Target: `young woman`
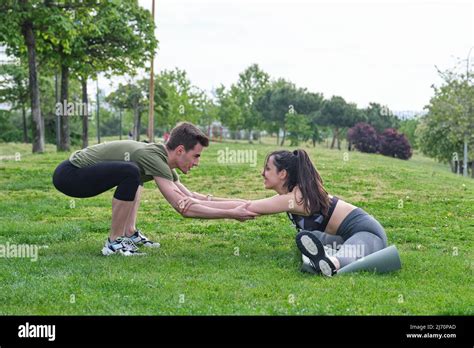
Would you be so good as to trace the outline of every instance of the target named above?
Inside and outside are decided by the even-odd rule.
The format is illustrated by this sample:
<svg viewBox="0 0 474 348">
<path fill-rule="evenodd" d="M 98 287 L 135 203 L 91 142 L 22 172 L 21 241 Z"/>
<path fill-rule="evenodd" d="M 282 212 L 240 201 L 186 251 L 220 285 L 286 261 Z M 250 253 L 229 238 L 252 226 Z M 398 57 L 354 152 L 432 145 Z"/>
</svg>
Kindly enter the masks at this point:
<svg viewBox="0 0 474 348">
<path fill-rule="evenodd" d="M 380 223 L 361 209 L 334 196 L 328 194 L 323 186 L 323 181 L 307 154 L 303 149 L 292 151 L 277 151 L 270 153 L 267 157 L 262 174 L 264 181 L 265 188 L 274 190 L 278 194 L 270 198 L 250 201 L 247 210 L 261 215 L 287 212 L 290 219 L 297 227 L 296 244 L 303 255 L 303 267 L 315 273 L 321 272 L 325 275 L 332 276 L 341 268 L 365 256 L 387 247 L 387 237 Z M 213 208 L 231 208 L 240 205 L 243 201 L 211 202 L 198 202 Z M 180 208 L 184 211 L 197 202 L 193 198 L 185 197 L 179 202 Z"/>
</svg>

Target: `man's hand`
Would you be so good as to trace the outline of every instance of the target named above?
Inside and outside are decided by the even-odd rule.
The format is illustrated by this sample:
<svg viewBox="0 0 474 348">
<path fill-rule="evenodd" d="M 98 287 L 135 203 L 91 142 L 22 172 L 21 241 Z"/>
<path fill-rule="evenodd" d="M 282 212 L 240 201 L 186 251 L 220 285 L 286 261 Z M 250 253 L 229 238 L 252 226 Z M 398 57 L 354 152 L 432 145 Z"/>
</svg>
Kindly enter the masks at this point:
<svg viewBox="0 0 474 348">
<path fill-rule="evenodd" d="M 235 219 L 242 222 L 250 219 L 254 219 L 255 217 L 259 215 L 259 214 L 252 212 L 247 209 L 251 203 L 252 202 L 247 202 L 233 209 L 231 209 L 233 215 Z"/>
<path fill-rule="evenodd" d="M 200 201 L 194 198 L 188 196 L 182 195 L 183 199 L 182 197 L 178 202 L 178 207 L 181 214 L 185 214 L 191 206 L 191 205 L 200 203 Z"/>
<path fill-rule="evenodd" d="M 258 214 L 250 211 L 247 209 L 251 202 L 246 202 L 232 209 L 229 209 L 228 211 L 232 217 L 237 220 L 242 222 L 250 219 L 254 219 Z M 185 214 L 188 210 L 193 204 L 202 204 L 203 202 L 197 199 L 183 195 L 182 194 L 182 198 L 178 202 L 178 207 L 181 214 Z"/>
</svg>

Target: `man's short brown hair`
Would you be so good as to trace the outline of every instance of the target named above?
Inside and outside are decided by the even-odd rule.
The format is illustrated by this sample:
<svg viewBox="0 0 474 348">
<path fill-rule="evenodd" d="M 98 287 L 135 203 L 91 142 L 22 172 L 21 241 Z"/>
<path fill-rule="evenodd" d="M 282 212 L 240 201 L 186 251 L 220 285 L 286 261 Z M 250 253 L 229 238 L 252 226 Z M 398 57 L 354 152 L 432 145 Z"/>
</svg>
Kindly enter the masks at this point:
<svg viewBox="0 0 474 348">
<path fill-rule="evenodd" d="M 171 131 L 169 139 L 166 144 L 167 148 L 170 150 L 176 149 L 179 145 L 183 145 L 186 152 L 187 152 L 193 149 L 197 143 L 200 143 L 203 147 L 207 147 L 209 144 L 209 138 L 198 128 L 194 125 L 190 123 L 186 122 L 181 122 L 176 125 Z"/>
</svg>

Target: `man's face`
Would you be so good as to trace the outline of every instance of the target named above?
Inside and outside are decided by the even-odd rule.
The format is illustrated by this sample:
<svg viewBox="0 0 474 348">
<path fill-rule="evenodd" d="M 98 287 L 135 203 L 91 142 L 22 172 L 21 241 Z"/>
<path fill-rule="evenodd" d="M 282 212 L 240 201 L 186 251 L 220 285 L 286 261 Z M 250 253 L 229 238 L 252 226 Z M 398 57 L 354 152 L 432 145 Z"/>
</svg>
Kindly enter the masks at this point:
<svg viewBox="0 0 474 348">
<path fill-rule="evenodd" d="M 186 175 L 194 166 L 198 166 L 201 154 L 203 147 L 200 143 L 197 143 L 194 148 L 186 152 L 183 145 L 179 145 L 176 150 L 177 158 L 177 165 L 180 170 Z"/>
</svg>

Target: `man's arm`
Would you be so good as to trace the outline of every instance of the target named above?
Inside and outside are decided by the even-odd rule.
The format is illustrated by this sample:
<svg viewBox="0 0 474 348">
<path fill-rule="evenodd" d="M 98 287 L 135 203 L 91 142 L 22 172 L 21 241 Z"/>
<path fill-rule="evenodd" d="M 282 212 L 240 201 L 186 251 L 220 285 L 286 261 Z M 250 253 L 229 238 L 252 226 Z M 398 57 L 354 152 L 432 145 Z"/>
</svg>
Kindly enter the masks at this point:
<svg viewBox="0 0 474 348">
<path fill-rule="evenodd" d="M 184 217 L 190 217 L 214 219 L 223 218 L 234 218 L 241 221 L 255 217 L 258 214 L 248 212 L 242 203 L 238 206 L 234 207 L 231 209 L 227 209 L 208 207 L 201 204 L 192 204 L 187 210 L 183 210 L 184 206 L 180 206 L 179 202 L 183 197 L 180 189 L 174 182 L 160 177 L 155 176 L 154 179 L 160 191 L 168 202 L 172 205 L 174 209 Z"/>
<path fill-rule="evenodd" d="M 189 197 L 202 201 L 207 201 L 212 200 L 210 201 L 234 202 L 242 204 L 242 203 L 246 203 L 248 201 L 241 199 L 232 199 L 215 197 L 211 195 L 206 195 L 196 192 L 192 192 L 187 189 L 181 182 L 177 181 L 175 183 L 176 185 L 182 193 Z"/>
</svg>

